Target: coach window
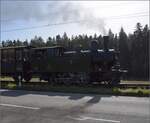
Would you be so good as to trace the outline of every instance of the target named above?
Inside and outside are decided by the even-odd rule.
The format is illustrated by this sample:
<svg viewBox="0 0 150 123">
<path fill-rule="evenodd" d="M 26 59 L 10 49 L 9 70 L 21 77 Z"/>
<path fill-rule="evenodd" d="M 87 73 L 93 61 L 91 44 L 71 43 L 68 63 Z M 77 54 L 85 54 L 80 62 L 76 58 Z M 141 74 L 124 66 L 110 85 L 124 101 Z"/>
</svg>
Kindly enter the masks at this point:
<svg viewBox="0 0 150 123">
<path fill-rule="evenodd" d="M 37 50 L 36 53 L 36 57 L 39 61 L 40 60 L 42 56 L 42 52 L 39 50 Z"/>
<path fill-rule="evenodd" d="M 45 59 L 46 59 L 47 55 L 47 50 L 45 49 L 43 50 L 42 51 L 42 58 Z"/>
<path fill-rule="evenodd" d="M 57 53 L 57 49 L 55 47 L 53 50 L 53 56 L 58 56 Z"/>
<path fill-rule="evenodd" d="M 11 53 L 10 55 L 10 49 L 8 49 L 7 52 L 7 60 L 9 63 L 11 58 L 10 57 Z"/>
<path fill-rule="evenodd" d="M 60 56 L 59 51 L 59 49 L 56 49 L 56 56 Z"/>
<path fill-rule="evenodd" d="M 51 48 L 47 50 L 47 55 L 50 56 L 61 56 L 60 49 L 56 48 Z"/>
<path fill-rule="evenodd" d="M 15 60 L 14 55 L 14 49 L 9 49 L 7 53 L 8 53 L 7 56 L 8 54 L 7 58 L 8 56 L 8 60 L 10 63 L 14 62 L 14 58 Z"/>
<path fill-rule="evenodd" d="M 61 56 L 61 53 L 59 48 L 56 48 L 54 53 L 56 53 L 53 55 L 57 56 Z"/>
<path fill-rule="evenodd" d="M 52 56 L 56 56 L 56 49 L 54 47 L 52 50 Z"/>
<path fill-rule="evenodd" d="M 24 57 L 27 61 L 29 58 L 29 50 L 28 49 L 24 49 Z"/>
<path fill-rule="evenodd" d="M 19 50 L 16 50 L 16 60 L 21 61 L 22 59 L 22 52 L 19 48 Z"/>
<path fill-rule="evenodd" d="M 50 56 L 52 56 L 52 49 L 50 48 L 48 49 L 47 50 L 47 54 L 48 58 Z"/>
<path fill-rule="evenodd" d="M 5 62 L 7 61 L 7 50 L 3 50 L 2 57 L 2 61 Z"/>
</svg>

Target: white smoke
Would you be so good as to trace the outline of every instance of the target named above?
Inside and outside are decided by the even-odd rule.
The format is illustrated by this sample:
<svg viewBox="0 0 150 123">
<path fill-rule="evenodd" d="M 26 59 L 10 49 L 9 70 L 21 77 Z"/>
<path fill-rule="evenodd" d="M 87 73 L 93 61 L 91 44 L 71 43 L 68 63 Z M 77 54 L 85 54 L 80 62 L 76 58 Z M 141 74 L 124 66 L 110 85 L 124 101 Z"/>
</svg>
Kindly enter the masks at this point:
<svg viewBox="0 0 150 123">
<path fill-rule="evenodd" d="M 81 20 L 81 23 L 78 23 L 82 26 L 86 27 L 88 29 L 93 29 L 94 31 L 98 31 L 102 33 L 104 35 L 106 35 L 106 31 L 105 26 L 106 25 L 104 19 L 96 16 L 93 10 L 89 8 L 86 8 L 86 6 L 79 4 L 72 3 L 68 3 L 63 6 L 61 6 L 63 7 L 59 10 L 65 12 L 61 15 L 60 16 L 62 20 L 62 21 L 77 20 Z"/>
<path fill-rule="evenodd" d="M 20 20 L 23 21 L 28 21 L 33 20 L 39 22 L 41 21 L 49 23 L 59 22 L 78 21 L 82 20 L 81 21 L 80 25 L 86 27 L 84 28 L 95 30 L 93 31 L 98 31 L 104 34 L 105 36 L 106 32 L 105 27 L 105 22 L 103 18 L 98 17 L 95 15 L 93 10 L 85 7 L 84 4 L 77 4 L 74 2 L 65 2 L 61 1 L 53 2 L 29 2 L 12 2 L 8 1 L 6 2 L 2 2 L 1 7 L 1 20 L 6 24 Z"/>
</svg>

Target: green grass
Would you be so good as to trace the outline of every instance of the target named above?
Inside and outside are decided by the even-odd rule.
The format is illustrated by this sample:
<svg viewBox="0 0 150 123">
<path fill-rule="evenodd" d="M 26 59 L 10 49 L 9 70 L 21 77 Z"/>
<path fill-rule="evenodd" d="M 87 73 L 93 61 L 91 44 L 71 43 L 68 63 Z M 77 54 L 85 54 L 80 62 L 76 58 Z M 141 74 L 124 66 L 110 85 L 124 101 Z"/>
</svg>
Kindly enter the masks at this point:
<svg viewBox="0 0 150 123">
<path fill-rule="evenodd" d="M 20 89 L 27 90 L 44 91 L 56 92 L 73 93 L 78 93 L 95 94 L 100 94 L 115 95 L 132 96 L 139 96 L 146 97 L 150 96 L 150 89 L 144 89 L 140 88 L 132 89 L 133 88 L 121 89 L 116 87 L 112 88 L 106 88 L 98 86 L 94 87 L 96 86 L 69 86 L 59 85 L 55 85 L 51 86 L 53 85 L 43 84 L 42 86 L 40 85 L 22 85 L 22 87 L 17 87 L 15 83 L 9 83 L 1 86 L 3 87 L 1 88 L 14 89 Z"/>
<path fill-rule="evenodd" d="M 8 85 L 6 87 L 9 89 L 16 89 L 17 85 L 14 83 L 8 83 Z"/>
<path fill-rule="evenodd" d="M 11 77 L 0 77 L 0 81 L 13 81 L 13 78 Z"/>
<path fill-rule="evenodd" d="M 132 96 L 150 96 L 150 89 L 144 89 L 140 88 L 134 89 L 130 88 L 126 89 L 114 88 L 113 91 L 115 94 L 125 95 Z"/>
<path fill-rule="evenodd" d="M 143 84 L 150 84 L 150 81 L 143 81 L 131 80 L 121 80 L 121 83 L 125 83 L 129 84 L 130 83 Z"/>
</svg>

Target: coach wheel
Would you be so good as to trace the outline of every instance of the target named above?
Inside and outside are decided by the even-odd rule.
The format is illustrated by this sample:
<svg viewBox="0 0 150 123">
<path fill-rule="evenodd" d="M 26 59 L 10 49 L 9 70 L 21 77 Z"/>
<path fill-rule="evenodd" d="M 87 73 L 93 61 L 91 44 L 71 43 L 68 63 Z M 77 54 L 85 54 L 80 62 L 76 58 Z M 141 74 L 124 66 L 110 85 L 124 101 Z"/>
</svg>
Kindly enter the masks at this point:
<svg viewBox="0 0 150 123">
<path fill-rule="evenodd" d="M 120 84 L 120 79 L 113 79 L 112 81 L 112 85 L 114 86 L 118 86 L 116 85 Z"/>
<path fill-rule="evenodd" d="M 53 84 L 53 80 L 52 77 L 49 77 L 48 79 L 48 83 L 51 84 Z"/>
<path fill-rule="evenodd" d="M 29 82 L 31 80 L 32 76 L 31 74 L 28 74 L 24 76 L 24 80 L 27 82 Z"/>
<path fill-rule="evenodd" d="M 16 74 L 14 77 L 13 75 L 13 78 L 17 84 L 19 82 L 19 78 Z"/>
<path fill-rule="evenodd" d="M 29 82 L 31 79 L 31 77 L 26 77 L 23 79 L 27 82 Z"/>
</svg>

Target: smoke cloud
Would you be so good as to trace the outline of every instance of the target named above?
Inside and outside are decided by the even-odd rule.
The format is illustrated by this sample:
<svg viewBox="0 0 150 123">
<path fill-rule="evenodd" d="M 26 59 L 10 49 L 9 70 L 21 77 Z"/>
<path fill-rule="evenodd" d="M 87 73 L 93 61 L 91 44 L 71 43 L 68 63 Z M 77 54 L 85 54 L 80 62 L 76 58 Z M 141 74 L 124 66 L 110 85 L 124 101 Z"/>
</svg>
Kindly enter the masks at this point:
<svg viewBox="0 0 150 123">
<path fill-rule="evenodd" d="M 78 4 L 73 4 L 69 3 L 71 4 L 67 3 L 69 4 L 64 5 L 60 10 L 64 12 L 61 16 L 61 17 L 63 21 L 76 20 L 81 20 L 81 23 L 78 23 L 82 26 L 86 27 L 86 28 L 95 30 L 100 32 L 104 34 L 105 36 L 106 34 L 105 23 L 104 19 L 100 18 L 101 17 L 96 17 L 96 14 L 95 16 L 93 10 L 85 7 Z"/>
<path fill-rule="evenodd" d="M 102 33 L 105 35 L 106 33 L 105 27 L 105 23 L 104 19 L 101 18 L 96 16 L 93 11 L 92 9 L 87 8 L 82 4 L 77 4 L 74 2 L 66 2 L 62 1 L 50 2 L 37 2 L 39 1 L 33 2 L 23 2 L 19 1 L 13 2 L 8 1 L 6 2 L 2 2 L 1 7 L 1 20 L 2 24 L 10 24 L 17 21 L 27 21 L 27 22 L 32 20 L 33 21 L 51 23 L 63 22 L 74 21 L 81 21 L 80 25 L 88 29 L 90 29 L 101 32 Z"/>
</svg>

